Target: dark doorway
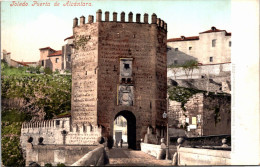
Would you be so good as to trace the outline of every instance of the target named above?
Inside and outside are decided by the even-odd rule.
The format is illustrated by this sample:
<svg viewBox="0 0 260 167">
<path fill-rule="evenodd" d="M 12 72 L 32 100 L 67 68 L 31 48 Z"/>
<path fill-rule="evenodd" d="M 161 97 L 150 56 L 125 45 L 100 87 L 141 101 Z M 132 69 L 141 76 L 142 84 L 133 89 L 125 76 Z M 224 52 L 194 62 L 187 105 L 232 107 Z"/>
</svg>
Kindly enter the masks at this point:
<svg viewBox="0 0 260 167">
<path fill-rule="evenodd" d="M 121 111 L 115 116 L 114 120 L 119 116 L 123 116 L 127 121 L 127 136 L 128 148 L 132 149 L 136 149 L 136 118 L 132 112 L 128 111 Z"/>
</svg>

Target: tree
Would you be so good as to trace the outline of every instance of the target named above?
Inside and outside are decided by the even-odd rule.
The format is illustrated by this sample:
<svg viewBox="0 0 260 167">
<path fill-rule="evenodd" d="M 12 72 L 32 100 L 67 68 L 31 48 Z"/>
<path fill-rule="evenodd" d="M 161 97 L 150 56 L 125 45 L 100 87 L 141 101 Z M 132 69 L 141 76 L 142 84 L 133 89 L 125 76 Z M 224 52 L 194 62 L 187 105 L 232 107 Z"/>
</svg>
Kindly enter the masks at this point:
<svg viewBox="0 0 260 167">
<path fill-rule="evenodd" d="M 189 74 L 191 74 L 191 78 L 192 78 L 192 74 L 194 69 L 198 69 L 199 67 L 198 66 L 198 62 L 195 60 L 191 60 L 187 61 L 181 66 L 183 69 L 188 79 Z"/>
<path fill-rule="evenodd" d="M 177 64 L 172 64 L 168 66 L 170 69 L 171 67 L 171 69 L 174 74 L 175 79 L 176 81 L 176 75 L 178 71 L 179 71 L 181 66 Z"/>
</svg>

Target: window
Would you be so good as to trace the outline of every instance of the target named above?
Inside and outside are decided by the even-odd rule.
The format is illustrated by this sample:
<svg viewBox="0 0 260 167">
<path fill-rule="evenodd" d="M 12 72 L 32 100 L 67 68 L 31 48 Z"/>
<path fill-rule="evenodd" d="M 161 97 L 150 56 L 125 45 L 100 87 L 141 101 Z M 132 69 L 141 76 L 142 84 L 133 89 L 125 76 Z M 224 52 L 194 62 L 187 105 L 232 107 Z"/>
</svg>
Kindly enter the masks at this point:
<svg viewBox="0 0 260 167">
<path fill-rule="evenodd" d="M 192 50 L 192 47 L 189 47 L 189 50 Z"/>
<path fill-rule="evenodd" d="M 231 41 L 229 41 L 229 47 L 231 47 Z"/>
<path fill-rule="evenodd" d="M 70 62 L 71 61 L 71 57 L 70 53 L 67 57 L 67 61 Z"/>
<path fill-rule="evenodd" d="M 178 48 L 175 48 L 175 51 L 178 51 Z"/>
<path fill-rule="evenodd" d="M 56 58 L 56 63 L 58 63 L 59 62 L 59 58 Z"/>
<path fill-rule="evenodd" d="M 131 78 L 127 78 L 127 83 L 131 83 Z"/>
<path fill-rule="evenodd" d="M 210 57 L 210 62 L 213 62 L 213 57 Z"/>
<path fill-rule="evenodd" d="M 59 126 L 60 124 L 60 120 L 56 120 L 56 126 Z"/>
<path fill-rule="evenodd" d="M 174 60 L 174 64 L 178 64 L 178 60 Z"/>
<path fill-rule="evenodd" d="M 213 39 L 212 42 L 212 47 L 215 47 L 216 45 L 216 39 Z"/>
<path fill-rule="evenodd" d="M 44 60 L 42 60 L 42 66 L 44 66 Z"/>
<path fill-rule="evenodd" d="M 130 68 L 129 64 L 124 64 L 124 68 L 126 69 Z"/>
</svg>

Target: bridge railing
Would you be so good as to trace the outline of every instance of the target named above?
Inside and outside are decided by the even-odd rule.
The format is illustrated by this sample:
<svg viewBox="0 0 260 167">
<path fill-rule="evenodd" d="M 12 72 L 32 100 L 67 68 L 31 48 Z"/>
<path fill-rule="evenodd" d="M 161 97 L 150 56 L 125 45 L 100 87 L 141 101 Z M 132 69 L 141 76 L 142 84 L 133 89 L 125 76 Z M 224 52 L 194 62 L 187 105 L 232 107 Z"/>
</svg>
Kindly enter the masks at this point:
<svg viewBox="0 0 260 167">
<path fill-rule="evenodd" d="M 230 156 L 231 152 L 230 148 L 226 143 L 226 139 L 222 140 L 223 145 L 221 146 L 211 147 L 213 146 L 207 147 L 202 147 L 198 148 L 194 147 L 182 147 L 181 145 L 183 144 L 184 140 L 183 138 L 179 138 L 177 142 L 178 142 L 177 151 L 173 156 L 173 165 L 230 165 L 231 163 L 231 158 Z"/>
</svg>

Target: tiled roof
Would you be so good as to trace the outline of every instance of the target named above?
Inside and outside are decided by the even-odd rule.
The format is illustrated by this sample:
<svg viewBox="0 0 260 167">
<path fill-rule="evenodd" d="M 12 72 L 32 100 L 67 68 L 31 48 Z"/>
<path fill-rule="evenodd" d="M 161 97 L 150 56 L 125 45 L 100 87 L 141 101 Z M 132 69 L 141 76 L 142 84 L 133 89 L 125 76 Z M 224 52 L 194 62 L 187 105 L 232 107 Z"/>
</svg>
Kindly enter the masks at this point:
<svg viewBox="0 0 260 167">
<path fill-rule="evenodd" d="M 198 40 L 199 40 L 199 36 L 193 36 L 189 37 L 181 36 L 181 38 L 172 38 L 167 40 L 167 42 L 183 41 Z M 231 33 L 226 32 L 226 30 L 222 30 L 216 29 L 217 28 L 213 26 L 213 27 L 210 28 L 212 29 L 202 32 L 198 33 L 200 34 L 207 33 L 218 32 L 222 32 L 224 31 L 226 36 L 231 36 Z"/>
<path fill-rule="evenodd" d="M 44 47 L 46 48 L 41 48 L 38 50 L 46 50 L 49 49 L 47 50 L 57 51 L 55 50 L 50 47 Z"/>
<path fill-rule="evenodd" d="M 13 61 L 24 66 L 29 66 L 24 62 L 14 61 L 16 60 L 11 59 L 11 61 Z"/>
<path fill-rule="evenodd" d="M 224 31 L 226 36 L 231 36 L 231 33 L 227 33 L 226 30 L 220 30 L 213 26 L 213 27 L 210 28 L 212 29 L 202 32 L 198 33 L 201 34 L 206 33 L 219 32 L 223 32 Z"/>
<path fill-rule="evenodd" d="M 37 62 L 24 62 L 22 63 L 29 64 L 37 64 Z"/>
<path fill-rule="evenodd" d="M 48 56 L 48 57 L 53 56 L 58 56 L 62 55 L 62 51 L 60 50 L 58 51 L 57 51 L 49 55 Z"/>
<path fill-rule="evenodd" d="M 67 39 L 74 39 L 74 36 L 71 36 L 64 39 L 65 42 Z"/>
<path fill-rule="evenodd" d="M 180 41 L 186 41 L 195 40 L 199 40 L 199 36 L 195 36 L 189 37 L 181 36 L 181 38 L 176 38 L 168 39 L 167 42 L 171 42 Z"/>
</svg>

